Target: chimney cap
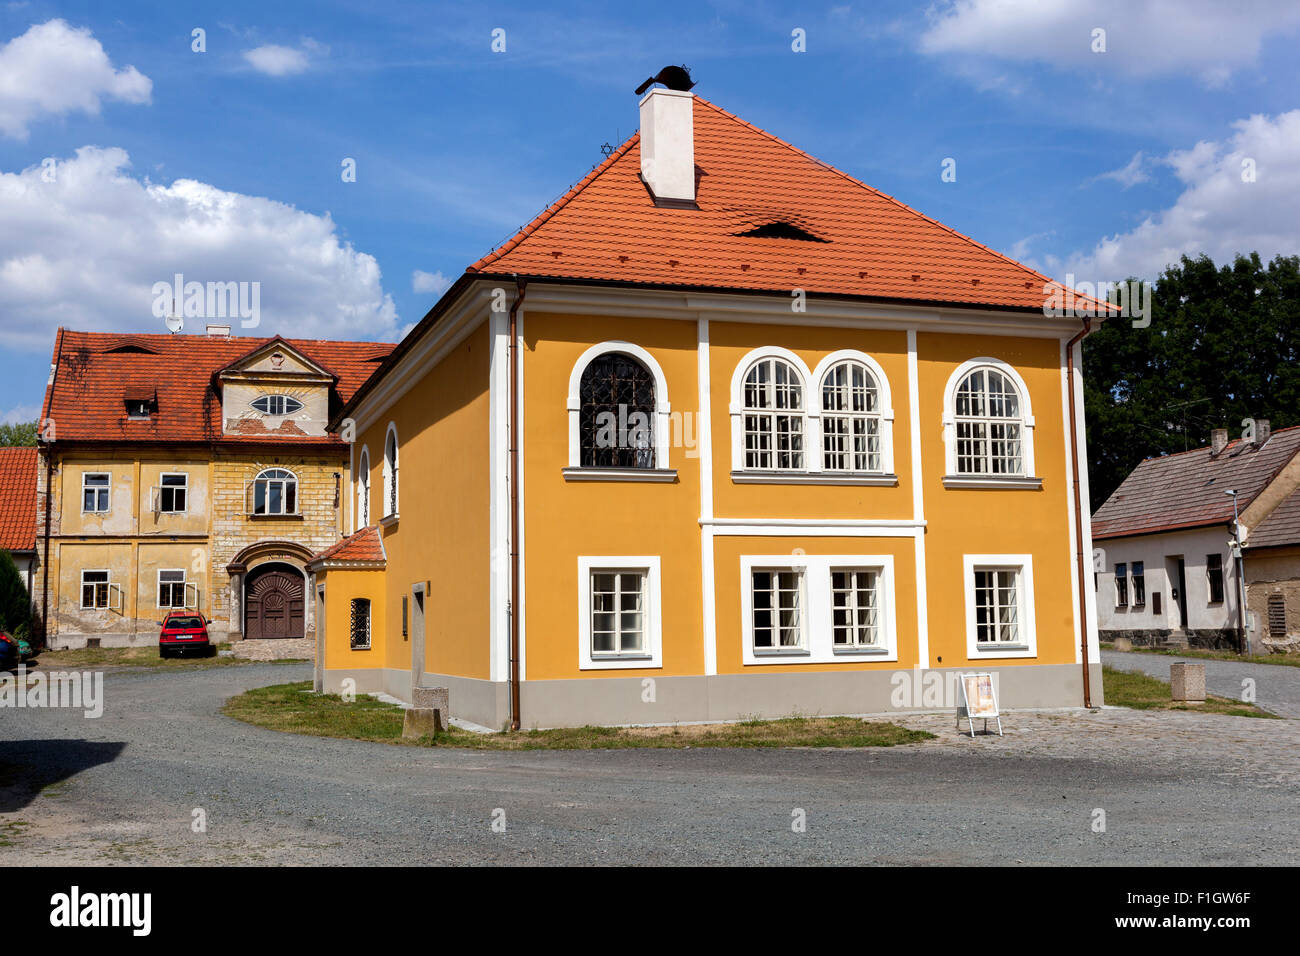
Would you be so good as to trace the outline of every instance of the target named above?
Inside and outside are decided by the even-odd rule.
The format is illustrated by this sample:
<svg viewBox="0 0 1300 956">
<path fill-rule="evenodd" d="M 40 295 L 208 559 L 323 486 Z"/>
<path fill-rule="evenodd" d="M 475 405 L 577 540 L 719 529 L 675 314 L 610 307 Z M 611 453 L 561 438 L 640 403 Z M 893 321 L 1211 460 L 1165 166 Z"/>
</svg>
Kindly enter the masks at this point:
<svg viewBox="0 0 1300 956">
<path fill-rule="evenodd" d="M 642 83 L 634 92 L 639 96 L 645 92 L 650 86 L 657 82 L 672 90 L 687 92 L 697 84 L 691 79 L 689 69 L 685 66 L 668 65 Z"/>
</svg>

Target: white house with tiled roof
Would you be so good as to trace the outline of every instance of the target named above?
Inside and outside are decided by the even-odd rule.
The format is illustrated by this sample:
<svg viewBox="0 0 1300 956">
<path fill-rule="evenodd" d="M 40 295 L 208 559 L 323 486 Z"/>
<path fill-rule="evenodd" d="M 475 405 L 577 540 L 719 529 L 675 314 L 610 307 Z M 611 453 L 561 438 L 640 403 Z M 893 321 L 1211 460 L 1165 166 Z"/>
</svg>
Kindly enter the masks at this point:
<svg viewBox="0 0 1300 956">
<path fill-rule="evenodd" d="M 1214 430 L 1210 446 L 1142 461 L 1092 517 L 1094 572 L 1100 639 L 1124 637 L 1143 645 L 1178 644 L 1208 647 L 1240 648 L 1245 630 L 1255 650 L 1285 639 L 1288 629 L 1300 624 L 1300 541 L 1300 427 L 1271 431 L 1268 422 L 1259 420 L 1239 440 L 1229 441 L 1226 429 Z M 1242 615 L 1242 593 L 1248 593 L 1247 614 Z M 1270 600 L 1265 585 L 1283 596 Z"/>
</svg>

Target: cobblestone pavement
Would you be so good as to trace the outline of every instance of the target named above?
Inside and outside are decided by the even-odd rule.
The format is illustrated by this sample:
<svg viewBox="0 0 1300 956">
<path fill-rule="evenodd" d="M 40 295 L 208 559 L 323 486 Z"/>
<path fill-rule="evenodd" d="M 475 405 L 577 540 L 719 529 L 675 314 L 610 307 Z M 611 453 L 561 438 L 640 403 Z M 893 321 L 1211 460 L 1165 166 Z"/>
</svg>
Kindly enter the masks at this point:
<svg viewBox="0 0 1300 956">
<path fill-rule="evenodd" d="M 222 701 L 249 688 L 310 677 L 310 665 L 252 665 L 109 673 L 101 719 L 61 709 L 0 710 L 0 864 L 187 864 L 344 866 L 354 864 L 890 864 L 1044 864 L 1097 865 L 1300 864 L 1299 722 L 1158 711 L 1012 712 L 1004 718 L 1005 737 L 959 735 L 951 715 L 919 715 L 896 719 L 938 735 L 936 740 L 887 749 L 730 749 L 485 752 L 413 748 L 277 733 L 221 717 Z M 193 831 L 194 811 L 202 809 L 207 830 Z M 498 810 L 507 823 L 505 833 L 491 827 Z M 1105 812 L 1106 829 L 1096 830 L 1097 810 Z M 791 828 L 802 813 L 806 830 Z"/>
<path fill-rule="evenodd" d="M 1170 678 L 1170 665 L 1180 661 L 1206 664 L 1207 692 L 1240 701 L 1247 679 L 1254 682 L 1255 703 L 1263 709 L 1288 718 L 1300 719 L 1300 667 L 1170 656 L 1159 654 L 1102 650 L 1102 663 L 1117 669 L 1144 673 L 1168 682 Z"/>
</svg>

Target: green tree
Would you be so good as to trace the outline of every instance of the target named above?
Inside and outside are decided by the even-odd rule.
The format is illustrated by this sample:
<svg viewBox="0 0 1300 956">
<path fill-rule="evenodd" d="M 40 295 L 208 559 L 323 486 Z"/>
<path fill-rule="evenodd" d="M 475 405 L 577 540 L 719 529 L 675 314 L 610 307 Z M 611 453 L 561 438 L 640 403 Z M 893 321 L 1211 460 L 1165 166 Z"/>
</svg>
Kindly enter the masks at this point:
<svg viewBox="0 0 1300 956">
<path fill-rule="evenodd" d="M 36 422 L 29 423 L 9 424 L 0 424 L 0 447 L 23 446 L 37 446 L 38 426 Z"/>
<path fill-rule="evenodd" d="M 28 636 L 31 622 L 31 600 L 23 579 L 8 550 L 0 550 L 0 629 L 8 633 Z"/>
<path fill-rule="evenodd" d="M 1153 285 L 1151 327 L 1135 330 L 1128 319 L 1110 319 L 1084 341 L 1085 410 L 1092 505 L 1098 508 L 1142 459 L 1207 445 L 1211 428 L 1228 427 L 1232 438 L 1240 434 L 1244 417 L 1269 419 L 1274 430 L 1300 423 L 1300 257 L 1275 257 L 1266 267 L 1256 252 L 1217 268 L 1208 257 L 1187 258 L 1166 270 Z"/>
</svg>

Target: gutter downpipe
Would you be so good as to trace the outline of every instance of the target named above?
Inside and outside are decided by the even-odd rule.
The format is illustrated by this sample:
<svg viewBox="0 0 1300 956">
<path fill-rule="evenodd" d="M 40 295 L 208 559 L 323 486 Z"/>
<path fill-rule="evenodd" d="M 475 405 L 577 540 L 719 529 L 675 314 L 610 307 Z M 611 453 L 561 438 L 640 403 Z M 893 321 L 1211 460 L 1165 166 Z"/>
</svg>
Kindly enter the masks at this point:
<svg viewBox="0 0 1300 956">
<path fill-rule="evenodd" d="M 519 553 L 518 548 L 519 508 L 518 472 L 520 449 L 517 437 L 518 427 L 518 403 L 517 386 L 519 366 L 517 343 L 517 312 L 526 295 L 526 281 L 516 275 L 517 295 L 509 311 L 508 334 L 508 380 L 506 390 L 508 405 L 509 506 L 510 568 L 510 650 L 509 654 L 511 730 L 519 730 L 521 726 L 520 701 L 520 629 L 517 611 L 519 604 Z"/>
<path fill-rule="evenodd" d="M 53 443 L 45 443 L 46 471 L 46 481 L 44 515 L 44 542 L 42 564 L 42 573 L 43 577 L 40 630 L 42 647 L 48 647 L 48 613 L 50 530 L 52 499 L 52 467 Z"/>
<path fill-rule="evenodd" d="M 1084 316 L 1083 328 L 1066 343 L 1071 456 L 1073 479 L 1073 504 L 1076 533 L 1076 559 L 1078 579 L 1083 691 L 1083 707 L 1092 708 L 1091 696 L 1088 640 L 1088 628 L 1086 567 L 1084 551 L 1084 531 L 1080 473 L 1082 467 L 1079 460 L 1077 411 L 1075 395 L 1075 376 L 1074 347 L 1091 332 L 1091 318 Z"/>
</svg>

